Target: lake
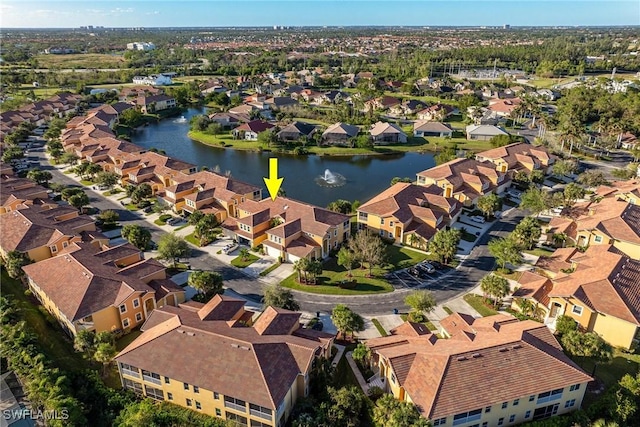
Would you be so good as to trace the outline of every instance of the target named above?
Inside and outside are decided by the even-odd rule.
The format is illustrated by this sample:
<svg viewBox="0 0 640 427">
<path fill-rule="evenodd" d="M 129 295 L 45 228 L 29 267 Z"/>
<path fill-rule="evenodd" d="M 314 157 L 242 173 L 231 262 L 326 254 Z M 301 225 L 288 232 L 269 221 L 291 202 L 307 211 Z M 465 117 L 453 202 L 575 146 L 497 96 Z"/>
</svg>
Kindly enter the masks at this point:
<svg viewBox="0 0 640 427">
<path fill-rule="evenodd" d="M 187 135 L 189 128 L 188 120 L 194 115 L 202 114 L 205 110 L 193 108 L 183 113 L 188 122 L 181 123 L 173 117 L 142 128 L 132 136 L 132 142 L 144 147 L 164 150 L 168 156 L 201 166 L 206 166 L 212 170 L 218 166 L 221 172 L 230 171 L 235 178 L 264 188 L 263 195 L 268 196 L 263 180 L 268 174 L 269 157 L 279 158 L 279 176 L 284 178 L 282 187 L 286 192 L 287 196 L 316 205 L 325 206 L 337 199 L 358 200 L 363 203 L 389 186 L 391 179 L 396 176 L 415 178 L 416 173 L 435 166 L 433 154 L 410 153 L 380 156 L 352 156 L 344 157 L 311 155 L 305 156 L 296 156 L 278 153 L 258 153 L 213 147 L 191 140 Z M 324 187 L 315 183 L 318 177 L 323 176 L 327 169 L 333 173 L 343 175 L 346 181 L 341 187 Z"/>
</svg>

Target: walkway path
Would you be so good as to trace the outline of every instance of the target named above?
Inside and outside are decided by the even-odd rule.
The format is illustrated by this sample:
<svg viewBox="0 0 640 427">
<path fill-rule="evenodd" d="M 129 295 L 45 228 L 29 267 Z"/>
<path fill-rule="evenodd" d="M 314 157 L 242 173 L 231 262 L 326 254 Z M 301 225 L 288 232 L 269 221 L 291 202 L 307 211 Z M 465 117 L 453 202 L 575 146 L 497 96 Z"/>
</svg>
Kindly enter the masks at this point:
<svg viewBox="0 0 640 427">
<path fill-rule="evenodd" d="M 351 351 L 346 354 L 347 361 L 359 384 L 366 396 L 367 392 L 368 394 L 369 386 L 356 364 L 352 356 L 352 352 Z"/>
</svg>

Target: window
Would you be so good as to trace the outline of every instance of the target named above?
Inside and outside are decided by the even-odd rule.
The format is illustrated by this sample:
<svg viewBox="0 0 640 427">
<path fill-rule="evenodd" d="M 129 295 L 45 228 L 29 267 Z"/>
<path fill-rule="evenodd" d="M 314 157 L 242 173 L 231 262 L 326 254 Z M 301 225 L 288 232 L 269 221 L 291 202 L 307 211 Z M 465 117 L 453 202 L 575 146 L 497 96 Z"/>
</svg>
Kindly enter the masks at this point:
<svg viewBox="0 0 640 427">
<path fill-rule="evenodd" d="M 446 417 L 445 417 L 433 421 L 433 426 L 435 426 L 444 425 L 446 422 Z"/>
<path fill-rule="evenodd" d="M 236 414 L 225 411 L 225 416 L 226 420 L 229 420 L 234 421 L 239 424 L 245 426 L 247 426 L 247 418 Z"/>
<path fill-rule="evenodd" d="M 58 249 L 57 250 L 57 246 L 54 245 L 50 247 L 52 253 L 56 253 Z"/>
<path fill-rule="evenodd" d="M 199 393 L 199 387 L 194 385 L 193 388 L 193 392 L 195 393 Z"/>
<path fill-rule="evenodd" d="M 120 364 L 121 372 L 124 374 L 129 376 L 133 376 L 137 378 L 140 378 L 140 374 L 138 368 L 127 364 L 122 363 Z"/>
<path fill-rule="evenodd" d="M 559 404 L 555 403 L 557 404 L 550 405 L 543 407 L 535 409 L 532 420 L 533 419 L 534 421 L 538 420 L 548 418 L 556 414 L 558 410 Z"/>
<path fill-rule="evenodd" d="M 597 243 L 602 243 L 603 239 L 602 236 L 596 235 L 594 238 L 594 242 Z"/>
<path fill-rule="evenodd" d="M 486 421 L 482 423 L 482 427 L 487 427 L 488 425 L 488 421 L 487 423 Z"/>
<path fill-rule="evenodd" d="M 482 409 L 478 409 L 472 411 L 456 414 L 453 419 L 453 424 L 454 426 L 478 420 L 482 417 Z"/>
<path fill-rule="evenodd" d="M 529 409 L 527 412 L 526 410 L 525 417 L 523 418 L 527 419 L 531 416 L 531 412 Z"/>
<path fill-rule="evenodd" d="M 221 410 L 218 408 L 216 408 L 215 411 L 216 416 L 220 417 L 221 415 Z"/>
<path fill-rule="evenodd" d="M 518 406 L 519 402 L 519 399 L 515 399 L 513 402 L 513 406 Z"/>
<path fill-rule="evenodd" d="M 577 384 L 570 386 L 570 390 L 569 390 L 570 392 L 579 390 L 581 385 L 582 384 Z"/>
<path fill-rule="evenodd" d="M 391 379 L 394 384 L 396 383 L 396 378 L 394 374 L 392 372 L 391 377 Z"/>
<path fill-rule="evenodd" d="M 156 373 L 148 371 L 147 371 L 143 369 L 142 374 L 143 380 L 149 382 L 160 385 L 161 384 L 160 375 Z"/>
<path fill-rule="evenodd" d="M 575 404 L 576 399 L 572 399 L 565 402 L 564 408 L 569 408 L 574 406 Z"/>
<path fill-rule="evenodd" d="M 218 400 L 219 398 L 219 393 L 217 392 L 213 392 L 213 395 L 214 399 Z"/>
<path fill-rule="evenodd" d="M 572 313 L 580 316 L 581 315 L 583 311 L 583 307 L 575 305 L 572 308 Z"/>
<path fill-rule="evenodd" d="M 380 220 L 380 224 L 383 225 L 384 225 L 385 221 L 384 222 L 384 218 L 381 218 Z"/>
<path fill-rule="evenodd" d="M 384 230 L 380 230 L 379 234 L 382 236 L 384 236 Z"/>
<path fill-rule="evenodd" d="M 359 220 L 363 221 L 367 221 L 368 219 L 368 214 L 363 212 L 359 212 L 358 217 Z"/>
<path fill-rule="evenodd" d="M 487 406 L 485 409 L 485 413 L 487 413 L 491 412 L 491 406 Z"/>
<path fill-rule="evenodd" d="M 337 237 L 337 230 L 338 229 L 334 230 L 334 237 Z"/>
<path fill-rule="evenodd" d="M 394 226 L 394 221 L 390 221 L 389 225 L 392 227 Z"/>
<path fill-rule="evenodd" d="M 170 378 L 165 376 L 164 379 L 165 384 L 170 384 Z"/>
<path fill-rule="evenodd" d="M 124 387 L 133 391 L 141 394 L 143 390 L 142 388 L 142 384 L 132 381 L 128 379 L 124 378 L 123 381 Z"/>
<path fill-rule="evenodd" d="M 509 423 L 513 423 L 515 420 L 516 415 L 515 414 L 511 414 L 513 415 L 510 415 L 509 419 Z"/>
<path fill-rule="evenodd" d="M 136 313 L 135 319 L 136 317 L 136 322 L 141 322 L 142 320 L 142 313 Z"/>
<path fill-rule="evenodd" d="M 201 404 L 199 401 L 195 401 L 195 403 L 196 409 L 200 410 L 202 409 Z"/>
<path fill-rule="evenodd" d="M 188 383 L 184 383 L 183 386 L 184 390 L 189 390 L 189 385 Z"/>
<path fill-rule="evenodd" d="M 267 424 L 259 421 L 253 420 L 251 420 L 251 427 L 270 427 L 270 424 Z"/>
<path fill-rule="evenodd" d="M 272 411 L 270 408 L 262 407 L 258 405 L 252 404 L 250 402 L 250 414 L 267 420 L 271 420 L 272 418 Z"/>
<path fill-rule="evenodd" d="M 134 308 L 138 308 L 140 305 L 140 303 L 139 298 L 137 298 L 133 300 L 133 306 Z"/>
<path fill-rule="evenodd" d="M 129 318 L 125 318 L 124 320 L 123 318 L 122 325 L 123 323 L 123 328 L 127 328 L 131 325 L 130 324 Z"/>
<path fill-rule="evenodd" d="M 559 388 L 561 389 L 556 389 L 549 392 L 546 392 L 538 394 L 538 397 L 537 404 L 543 403 L 560 399 L 562 395 L 563 389 Z"/>
<path fill-rule="evenodd" d="M 504 418 L 499 418 L 498 423 L 498 424 L 496 425 L 501 426 L 504 424 Z"/>
<path fill-rule="evenodd" d="M 535 397 L 535 395 L 531 395 L 529 398 L 529 402 L 530 402 L 534 401 Z"/>
<path fill-rule="evenodd" d="M 164 395 L 163 390 L 154 388 L 153 387 L 145 386 L 145 391 L 147 396 L 153 398 L 151 399 L 160 400 L 164 400 Z"/>
<path fill-rule="evenodd" d="M 228 408 L 229 408 L 243 412 L 246 412 L 246 402 L 242 400 L 227 396 L 225 396 L 224 399 L 224 406 Z"/>
<path fill-rule="evenodd" d="M 125 304 L 123 304 L 119 306 L 120 313 L 125 313 L 127 312 L 127 308 Z"/>
<path fill-rule="evenodd" d="M 64 241 L 62 245 L 63 245 L 63 249 L 64 248 L 68 247 L 68 242 L 66 241 Z"/>
<path fill-rule="evenodd" d="M 389 231 L 388 234 L 389 238 L 393 238 L 394 237 L 393 232 Z"/>
<path fill-rule="evenodd" d="M 167 395 L 167 399 L 169 400 L 173 400 L 173 396 L 172 393 L 168 392 Z"/>
<path fill-rule="evenodd" d="M 192 400 L 188 398 L 186 398 L 186 405 L 190 407 L 192 406 Z"/>
<path fill-rule="evenodd" d="M 508 406 L 508 402 L 503 402 L 502 405 L 502 409 L 506 409 Z"/>
</svg>

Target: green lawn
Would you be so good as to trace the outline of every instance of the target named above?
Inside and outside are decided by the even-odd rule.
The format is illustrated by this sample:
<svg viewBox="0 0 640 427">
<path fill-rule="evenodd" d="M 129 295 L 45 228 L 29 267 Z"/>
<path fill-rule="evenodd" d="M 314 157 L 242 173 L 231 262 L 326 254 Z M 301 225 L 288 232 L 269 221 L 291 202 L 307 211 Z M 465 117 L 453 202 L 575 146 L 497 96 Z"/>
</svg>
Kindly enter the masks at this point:
<svg viewBox="0 0 640 427">
<path fill-rule="evenodd" d="M 232 265 L 239 268 L 244 268 L 250 265 L 259 259 L 260 258 L 256 256 L 251 254 L 249 254 L 243 259 L 242 255 L 239 255 L 231 261 L 231 265 Z"/>
<path fill-rule="evenodd" d="M 537 248 L 537 247 L 531 250 L 524 250 L 525 253 L 537 256 L 551 256 L 554 252 L 554 251 L 542 248 Z"/>
<path fill-rule="evenodd" d="M 138 329 L 137 329 L 121 337 L 121 338 L 116 341 L 116 347 L 117 351 L 121 351 L 131 343 L 143 333 Z"/>
<path fill-rule="evenodd" d="M 429 256 L 421 252 L 415 251 L 407 247 L 400 247 L 393 245 L 389 245 L 387 248 L 387 262 L 392 265 L 387 267 L 388 271 L 394 271 L 400 269 L 409 267 L 425 260 L 429 258 Z"/>
<path fill-rule="evenodd" d="M 474 242 L 477 238 L 475 235 L 469 232 L 464 228 L 462 228 L 461 231 L 461 239 L 466 241 L 469 242 Z"/>
<path fill-rule="evenodd" d="M 87 180 L 81 180 L 80 182 L 81 184 L 86 186 L 90 186 L 94 185 L 94 182 Z"/>
<path fill-rule="evenodd" d="M 595 376 L 604 383 L 607 388 L 614 385 L 627 373 L 634 375 L 640 370 L 640 354 L 632 354 L 623 352 L 615 348 L 613 360 L 609 363 L 605 364 L 599 363 L 595 372 Z M 591 374 L 593 371 L 595 363 L 593 359 L 589 358 L 574 357 L 574 361 L 588 373 Z"/>
<path fill-rule="evenodd" d="M 200 241 L 199 239 L 195 237 L 193 233 L 190 234 L 185 236 L 184 238 L 187 242 L 192 244 L 193 245 L 199 247 L 200 245 Z"/>
<path fill-rule="evenodd" d="M 445 312 L 450 315 L 454 313 L 453 312 L 449 307 L 445 306 L 442 307 Z"/>
<path fill-rule="evenodd" d="M 176 232 L 181 230 L 189 226 L 191 224 L 185 224 L 181 226 L 180 226 L 175 229 Z"/>
<path fill-rule="evenodd" d="M 497 311 L 493 309 L 486 305 L 485 305 L 483 297 L 478 295 L 472 294 L 467 294 L 462 298 L 481 315 L 484 317 L 492 315 L 497 314 Z"/>
<path fill-rule="evenodd" d="M 379 319 L 372 318 L 374 319 L 371 319 L 372 322 L 382 337 L 387 336 L 388 336 L 388 332 L 384 329 L 378 320 Z"/>
<path fill-rule="evenodd" d="M 281 263 L 280 262 L 276 262 L 268 268 L 259 273 L 259 276 L 263 277 L 268 275 L 269 274 L 281 265 Z"/>
<path fill-rule="evenodd" d="M 125 204 L 126 209 L 130 211 L 134 211 L 138 210 L 138 208 L 136 204 L 130 203 L 126 205 Z"/>
<path fill-rule="evenodd" d="M 437 328 L 431 321 L 427 320 L 424 322 L 420 322 L 423 324 L 431 331 L 437 331 Z M 402 320 L 406 322 L 408 319 L 409 321 L 409 315 L 407 314 L 401 314 L 400 316 Z"/>
<path fill-rule="evenodd" d="M 201 132 L 189 131 L 188 137 L 204 144 L 220 148 L 232 148 L 238 150 L 258 151 L 261 150 L 261 145 L 257 141 L 239 140 L 234 139 L 230 133 L 225 133 L 218 135 L 211 135 Z"/>
<path fill-rule="evenodd" d="M 518 281 L 524 272 L 520 271 L 511 271 L 507 273 L 504 272 L 499 269 L 495 271 L 496 276 L 497 275 L 506 278 L 506 279 Z"/>
<path fill-rule="evenodd" d="M 82 357 L 81 353 L 76 352 L 73 348 L 72 342 L 58 325 L 49 323 L 36 304 L 37 300 L 27 297 L 24 293 L 25 289 L 19 281 L 10 278 L 3 268 L 1 272 L 2 291 L 2 295 L 15 302 L 16 306 L 19 310 L 19 317 L 26 322 L 33 332 L 37 334 L 39 342 L 43 351 L 49 360 L 53 360 L 54 364 L 64 370 L 75 371 L 80 371 L 91 367 L 90 363 Z"/>
</svg>

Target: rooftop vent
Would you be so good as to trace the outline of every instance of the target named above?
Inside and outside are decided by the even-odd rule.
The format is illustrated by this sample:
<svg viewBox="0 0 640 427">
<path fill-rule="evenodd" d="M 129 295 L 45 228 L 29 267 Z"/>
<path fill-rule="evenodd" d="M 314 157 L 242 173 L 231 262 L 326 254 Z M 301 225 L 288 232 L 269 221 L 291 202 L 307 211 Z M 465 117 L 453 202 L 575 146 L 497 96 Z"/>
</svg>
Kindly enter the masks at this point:
<svg viewBox="0 0 640 427">
<path fill-rule="evenodd" d="M 248 352 L 249 348 L 250 347 L 244 346 L 239 346 L 239 348 L 243 350 L 247 350 Z"/>
<path fill-rule="evenodd" d="M 283 208 L 285 210 L 289 209 L 288 208 L 288 205 L 284 205 Z"/>
<path fill-rule="evenodd" d="M 195 336 L 196 334 L 193 332 L 186 332 L 187 335 L 191 336 Z"/>
<path fill-rule="evenodd" d="M 186 332 L 182 329 L 177 329 L 177 332 L 183 334 Z"/>
<path fill-rule="evenodd" d="M 457 357 L 457 361 L 463 361 L 468 360 L 467 357 L 463 356 L 459 356 L 461 357 Z"/>
<path fill-rule="evenodd" d="M 502 348 L 498 350 L 500 351 L 498 352 L 506 352 L 510 350 L 507 348 Z"/>
<path fill-rule="evenodd" d="M 522 345 L 518 344 L 513 345 L 511 348 L 514 349 L 518 349 L 522 348 Z"/>
<path fill-rule="evenodd" d="M 481 356 L 481 354 L 479 353 L 475 353 L 471 356 L 474 358 L 480 358 Z"/>
<path fill-rule="evenodd" d="M 230 345 L 234 348 L 239 348 L 239 345 L 234 343 L 233 343 Z"/>
</svg>

